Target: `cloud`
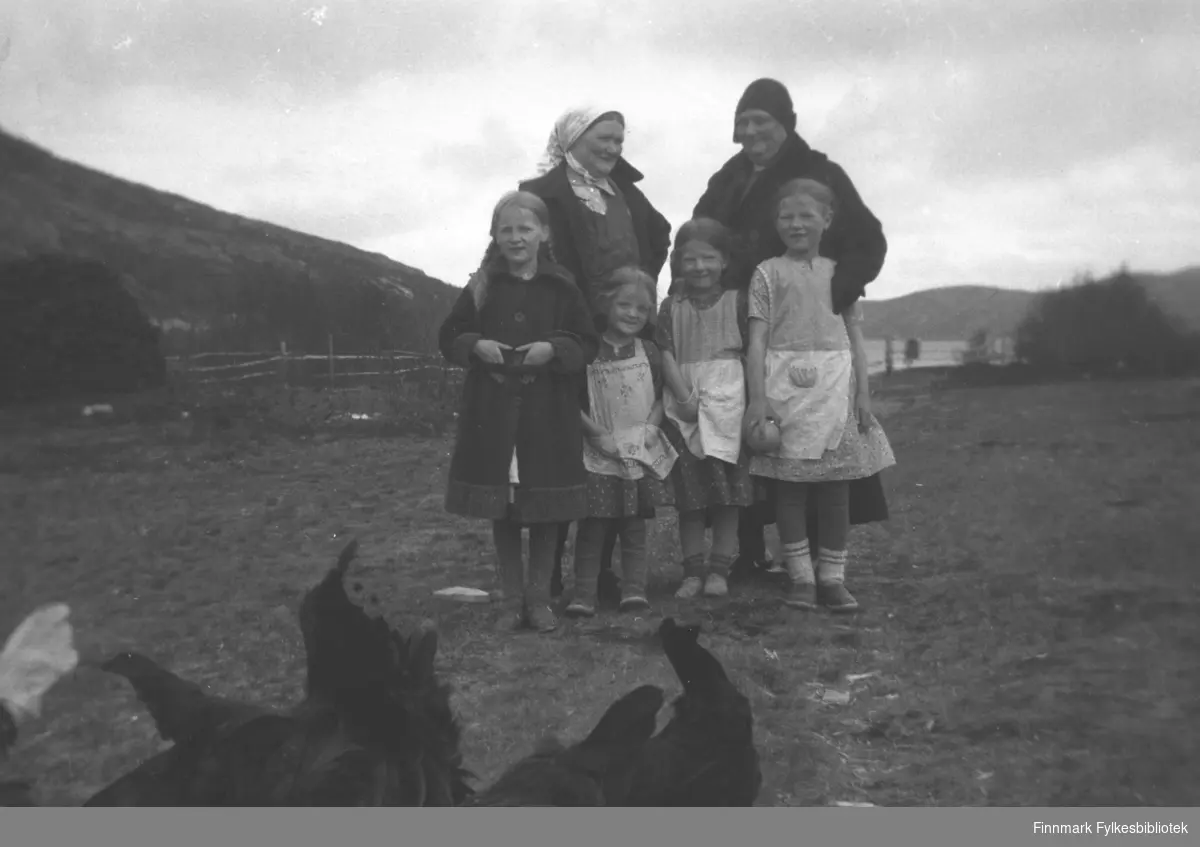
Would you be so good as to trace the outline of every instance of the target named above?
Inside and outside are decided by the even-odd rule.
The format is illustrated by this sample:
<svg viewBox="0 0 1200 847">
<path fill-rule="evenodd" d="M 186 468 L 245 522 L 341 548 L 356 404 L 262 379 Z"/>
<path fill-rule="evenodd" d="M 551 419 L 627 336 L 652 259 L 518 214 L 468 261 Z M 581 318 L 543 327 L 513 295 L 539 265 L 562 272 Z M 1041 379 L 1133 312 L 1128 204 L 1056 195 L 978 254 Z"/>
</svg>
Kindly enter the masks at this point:
<svg viewBox="0 0 1200 847">
<path fill-rule="evenodd" d="M 434 73 L 470 66 L 478 44 L 487 39 L 488 7 L 466 0 L 397 3 L 386 0 L 332 0 L 323 5 L 326 14 L 315 21 L 312 0 L 207 0 L 201 4 L 176 0 L 16 0 L 16 47 L 26 44 L 40 55 L 34 72 L 62 74 L 66 81 L 94 90 L 149 84 L 168 84 L 200 91 L 228 92 L 253 84 L 276 83 L 327 96 L 341 94 L 382 73 Z M 124 46 L 114 58 L 115 47 Z"/>
<path fill-rule="evenodd" d="M 784 0 L 631 0 L 395 2 L 391 0 L 212 0 L 77 0 L 16 0 L 0 29 L 12 47 L 0 71 L 0 109 L 5 125 L 70 158 L 235 212 L 377 250 L 460 285 L 479 259 L 494 201 L 533 172 L 556 115 L 569 106 L 591 101 L 626 113 L 626 157 L 647 176 L 640 187 L 676 227 L 686 219 L 712 173 L 738 149 L 730 142 L 734 105 L 748 81 L 763 75 L 781 78 L 792 92 L 803 136 L 844 167 L 889 234 L 889 260 L 869 296 L 893 296 L 931 285 L 978 282 L 1026 287 L 1051 284 L 1079 267 L 1110 268 L 1126 258 L 1136 267 L 1164 269 L 1194 262 L 1200 186 L 1195 159 L 1200 71 L 1193 56 L 1198 22 L 1190 1 L 993 3 L 974 0 L 889 0 L 867 3 Z"/>
</svg>

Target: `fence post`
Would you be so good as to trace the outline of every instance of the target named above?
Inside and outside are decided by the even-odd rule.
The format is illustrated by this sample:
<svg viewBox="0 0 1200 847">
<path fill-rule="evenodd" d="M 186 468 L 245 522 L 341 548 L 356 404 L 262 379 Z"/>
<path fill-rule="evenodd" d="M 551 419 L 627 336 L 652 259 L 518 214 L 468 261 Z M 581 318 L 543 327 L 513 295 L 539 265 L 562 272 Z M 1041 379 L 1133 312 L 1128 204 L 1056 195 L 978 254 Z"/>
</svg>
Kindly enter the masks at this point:
<svg viewBox="0 0 1200 847">
<path fill-rule="evenodd" d="M 282 384 L 286 390 L 289 386 L 289 368 L 288 353 L 286 341 L 280 341 L 280 353 L 281 359 L 279 369 L 280 376 Z"/>
<path fill-rule="evenodd" d="M 333 338 L 332 333 L 328 333 L 328 366 L 329 386 L 331 390 L 334 388 L 335 375 L 334 366 Z"/>
</svg>

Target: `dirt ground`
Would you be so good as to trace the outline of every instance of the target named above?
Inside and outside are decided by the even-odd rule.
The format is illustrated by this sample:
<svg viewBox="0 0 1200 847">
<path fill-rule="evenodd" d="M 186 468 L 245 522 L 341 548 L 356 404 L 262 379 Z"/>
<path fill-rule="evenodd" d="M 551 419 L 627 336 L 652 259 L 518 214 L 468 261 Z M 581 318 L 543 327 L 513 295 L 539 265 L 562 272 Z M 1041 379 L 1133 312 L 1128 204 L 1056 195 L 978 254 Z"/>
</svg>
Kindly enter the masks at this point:
<svg viewBox="0 0 1200 847">
<path fill-rule="evenodd" d="M 948 389 L 931 373 L 900 373 L 877 392 L 876 405 L 900 464 L 886 474 L 892 520 L 852 532 L 848 582 L 865 609 L 849 619 L 787 610 L 771 586 L 738 589 L 728 599 L 679 605 L 670 595 L 681 574 L 673 514 L 663 515 L 653 529 L 654 610 L 640 619 L 610 613 L 549 635 L 493 633 L 491 607 L 448 604 L 431 596 L 441 586 L 491 584 L 490 527 L 445 514 L 441 501 L 451 439 L 195 436 L 175 422 L 28 427 L 10 418 L 0 421 L 0 503 L 4 560 L 0 581 L 0 633 L 41 602 L 69 602 L 81 652 L 95 657 L 135 648 L 218 693 L 284 706 L 301 696 L 304 660 L 294 612 L 303 592 L 323 575 L 349 537 L 359 538 L 361 559 L 350 577 L 366 604 L 406 627 L 433 620 L 441 632 L 440 664 L 465 727 L 465 757 L 484 784 L 549 731 L 578 739 L 614 698 L 647 681 L 677 693 L 679 685 L 650 635 L 663 615 L 680 613 L 704 622 L 705 639 L 752 701 L 765 776 L 761 805 L 822 805 L 845 800 L 887 805 L 1200 805 L 1200 586 L 1196 505 L 1200 500 L 1200 382 L 1112 382 Z M 71 806 L 161 746 L 147 716 L 123 681 L 83 668 L 51 690 L 0 777 L 34 779 L 42 803 Z"/>
</svg>

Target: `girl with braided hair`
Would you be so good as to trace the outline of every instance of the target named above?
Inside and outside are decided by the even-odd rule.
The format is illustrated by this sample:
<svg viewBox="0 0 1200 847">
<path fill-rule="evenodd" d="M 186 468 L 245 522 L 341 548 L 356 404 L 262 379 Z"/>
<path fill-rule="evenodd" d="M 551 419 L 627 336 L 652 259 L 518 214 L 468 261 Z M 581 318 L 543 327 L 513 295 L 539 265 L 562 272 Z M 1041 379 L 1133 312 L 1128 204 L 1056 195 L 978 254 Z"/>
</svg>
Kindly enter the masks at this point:
<svg viewBox="0 0 1200 847">
<path fill-rule="evenodd" d="M 579 406 L 587 367 L 596 357 L 599 339 L 584 298 L 570 273 L 554 261 L 550 246 L 549 216 L 545 203 L 532 193 L 517 191 L 504 194 L 493 211 L 490 242 L 482 262 L 441 327 L 438 344 L 445 359 L 467 370 L 444 507 L 453 514 L 492 520 L 499 570 L 504 628 L 524 622 L 545 633 L 558 627 L 551 605 L 550 586 L 559 527 L 588 514 L 587 476 L 583 462 L 583 427 Z M 521 534 L 524 527 L 529 529 L 530 562 L 525 574 Z"/>
</svg>

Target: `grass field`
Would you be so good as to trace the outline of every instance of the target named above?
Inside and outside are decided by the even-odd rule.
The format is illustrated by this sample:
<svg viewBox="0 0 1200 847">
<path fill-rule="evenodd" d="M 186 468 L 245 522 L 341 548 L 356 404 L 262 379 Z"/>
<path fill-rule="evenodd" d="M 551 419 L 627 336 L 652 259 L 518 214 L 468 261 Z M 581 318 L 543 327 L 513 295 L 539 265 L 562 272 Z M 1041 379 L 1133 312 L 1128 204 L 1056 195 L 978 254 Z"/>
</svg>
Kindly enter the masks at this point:
<svg viewBox="0 0 1200 847">
<path fill-rule="evenodd" d="M 654 530 L 655 610 L 641 621 L 610 615 L 548 635 L 492 633 L 493 609 L 447 604 L 430 596 L 439 586 L 491 584 L 490 529 L 443 513 L 441 498 L 451 443 L 448 438 L 189 439 L 171 423 L 32 428 L 8 418 L 0 435 L 0 507 L 4 515 L 0 631 L 43 601 L 70 602 L 80 650 L 90 656 L 137 648 L 218 693 L 284 706 L 301 695 L 304 662 L 294 611 L 303 592 L 326 572 L 349 537 L 359 537 L 361 560 L 352 579 L 367 604 L 403 626 L 433 620 L 441 632 L 440 663 L 465 726 L 465 758 L 485 784 L 547 731 L 580 738 L 612 699 L 644 682 L 679 688 L 650 634 L 664 614 L 683 614 L 704 622 L 705 638 L 753 703 L 764 770 L 763 806 L 861 801 L 882 805 L 1198 805 L 1200 795 L 1200 579 L 1195 551 L 1200 550 L 1200 382 L 1176 381 L 948 389 L 933 371 L 897 374 L 877 395 L 876 406 L 900 461 L 886 476 L 893 512 L 890 523 L 854 530 L 848 580 L 865 609 L 850 619 L 786 610 L 767 586 L 680 608 L 669 594 L 680 574 L 673 516 L 663 516 Z M 151 722 L 123 681 L 83 668 L 53 689 L 0 776 L 34 778 L 44 804 L 75 804 L 159 747 Z"/>
</svg>

